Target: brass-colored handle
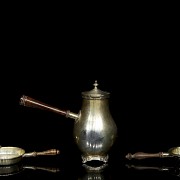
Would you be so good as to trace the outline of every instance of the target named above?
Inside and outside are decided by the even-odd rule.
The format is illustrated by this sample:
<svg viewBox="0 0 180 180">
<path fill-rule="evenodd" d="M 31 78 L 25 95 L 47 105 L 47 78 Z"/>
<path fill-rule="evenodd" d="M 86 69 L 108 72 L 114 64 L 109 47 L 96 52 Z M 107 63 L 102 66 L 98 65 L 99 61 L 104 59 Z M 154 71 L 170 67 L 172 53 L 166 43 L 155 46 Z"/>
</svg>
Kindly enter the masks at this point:
<svg viewBox="0 0 180 180">
<path fill-rule="evenodd" d="M 26 153 L 22 156 L 24 157 L 34 157 L 44 155 L 56 155 L 60 154 L 60 151 L 56 149 L 51 149 L 49 150 L 48 150 L 40 152 L 37 152 L 33 151 L 35 152 Z"/>
<path fill-rule="evenodd" d="M 125 156 L 125 157 L 130 160 L 133 159 L 141 159 L 150 158 L 154 158 L 158 157 L 159 158 L 164 157 L 169 155 L 170 154 L 161 152 L 157 153 L 150 153 L 138 152 L 133 154 L 129 153 Z"/>
</svg>

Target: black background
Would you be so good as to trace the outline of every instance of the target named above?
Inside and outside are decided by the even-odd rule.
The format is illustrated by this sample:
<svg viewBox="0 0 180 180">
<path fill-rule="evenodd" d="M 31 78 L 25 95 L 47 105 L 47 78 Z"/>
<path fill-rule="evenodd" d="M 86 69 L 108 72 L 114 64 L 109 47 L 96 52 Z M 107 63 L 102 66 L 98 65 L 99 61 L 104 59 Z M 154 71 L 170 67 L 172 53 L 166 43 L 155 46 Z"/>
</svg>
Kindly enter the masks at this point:
<svg viewBox="0 0 180 180">
<path fill-rule="evenodd" d="M 117 177 L 136 177 L 140 178 L 149 177 L 177 177 L 165 172 L 153 171 L 135 171 L 126 167 L 127 162 L 137 163 L 137 161 L 127 161 L 124 156 L 129 152 L 134 153 L 138 151 L 149 152 L 166 152 L 170 147 L 179 146 L 179 67 L 178 63 L 179 57 L 179 41 L 178 24 L 176 20 L 176 11 L 172 13 L 162 8 L 148 10 L 147 7 L 135 9 L 133 4 L 112 7 L 104 6 L 87 6 L 75 8 L 73 4 L 47 8 L 48 4 L 39 6 L 26 6 L 16 9 L 12 3 L 2 15 L 1 52 L 1 126 L 1 135 L 0 142 L 1 146 L 17 146 L 29 151 L 39 151 L 52 148 L 60 149 L 61 153 L 57 158 L 46 158 L 28 159 L 27 163 L 57 166 L 62 170 L 56 175 L 49 173 L 26 171 L 18 175 L 18 177 L 43 177 L 48 176 L 52 178 L 76 179 L 84 176 L 81 164 L 81 154 L 74 143 L 72 135 L 74 120 L 49 112 L 20 106 L 19 102 L 21 95 L 26 95 L 58 108 L 78 113 L 81 108 L 82 97 L 81 92 L 93 89 L 93 82 L 97 79 L 100 89 L 111 93 L 109 101 L 110 109 L 114 120 L 118 128 L 118 138 L 109 153 L 110 157 L 107 178 L 113 179 Z M 160 167 L 164 166 L 164 161 L 160 160 L 141 160 L 142 164 Z"/>
</svg>

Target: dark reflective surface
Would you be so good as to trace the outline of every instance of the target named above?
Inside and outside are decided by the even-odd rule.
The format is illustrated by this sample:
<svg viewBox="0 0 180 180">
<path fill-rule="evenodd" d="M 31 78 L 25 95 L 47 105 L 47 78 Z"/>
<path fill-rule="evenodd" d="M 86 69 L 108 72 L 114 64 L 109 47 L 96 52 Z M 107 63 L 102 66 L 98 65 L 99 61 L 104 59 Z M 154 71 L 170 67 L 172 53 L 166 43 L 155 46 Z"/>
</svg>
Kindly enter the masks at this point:
<svg viewBox="0 0 180 180">
<path fill-rule="evenodd" d="M 123 160 L 120 162 L 118 158 L 116 159 L 117 161 L 110 162 L 110 164 L 104 164 L 95 161 L 84 164 L 73 161 L 68 163 L 63 163 L 63 159 L 55 157 L 57 158 L 51 158 L 47 160 L 47 158 L 33 159 L 23 160 L 22 162 L 9 166 L 0 166 L 0 176 L 8 178 L 27 178 L 31 179 L 36 178 L 46 178 L 57 179 L 61 178 L 62 179 L 85 180 L 111 180 L 119 178 L 125 179 L 130 177 L 130 179 L 135 177 L 139 179 L 144 179 L 144 178 L 148 179 L 155 178 L 163 178 L 178 179 L 180 176 L 180 163 L 179 159 L 168 159 L 160 161 L 159 160 L 135 161 L 127 161 Z"/>
<path fill-rule="evenodd" d="M 61 170 L 57 167 L 51 167 L 41 166 L 25 165 L 22 163 L 17 163 L 17 164 L 2 166 L 0 168 L 0 176 L 12 176 L 16 174 L 22 173 L 22 171 L 26 169 L 29 170 L 35 170 L 39 171 L 37 170 L 44 171 L 53 173 L 57 173 Z"/>
<path fill-rule="evenodd" d="M 180 176 L 180 163 L 179 159 L 174 160 L 170 160 L 170 159 L 168 160 L 163 160 L 160 162 L 141 162 L 134 162 L 128 163 L 125 165 L 128 170 L 129 168 L 129 172 L 131 173 L 144 174 L 151 174 L 160 176 L 165 177 L 165 176 L 173 178 L 179 178 Z M 138 172 L 135 172 L 136 171 Z"/>
</svg>

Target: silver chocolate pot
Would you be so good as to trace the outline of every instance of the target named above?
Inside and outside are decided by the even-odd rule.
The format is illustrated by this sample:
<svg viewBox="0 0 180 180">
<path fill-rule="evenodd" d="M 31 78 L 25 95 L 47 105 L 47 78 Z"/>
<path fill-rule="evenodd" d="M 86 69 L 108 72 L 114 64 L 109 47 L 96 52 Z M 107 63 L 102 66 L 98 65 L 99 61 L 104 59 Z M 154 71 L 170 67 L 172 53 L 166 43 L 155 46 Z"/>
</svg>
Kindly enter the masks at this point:
<svg viewBox="0 0 180 180">
<path fill-rule="evenodd" d="M 84 164 L 88 161 L 95 160 L 102 161 L 106 163 L 108 160 L 108 152 L 114 143 L 117 136 L 117 127 L 113 119 L 109 109 L 109 101 L 110 93 L 108 92 L 102 91 L 96 87 L 98 86 L 97 81 L 95 81 L 93 90 L 82 92 L 82 107 L 78 114 L 73 113 L 69 111 L 64 111 L 46 104 L 24 95 L 20 99 L 20 104 L 28 107 L 32 107 L 52 111 L 59 114 L 66 116 L 67 118 L 71 118 L 75 120 L 73 131 L 73 135 L 76 143 L 78 147 L 82 153 L 82 160 Z"/>
</svg>

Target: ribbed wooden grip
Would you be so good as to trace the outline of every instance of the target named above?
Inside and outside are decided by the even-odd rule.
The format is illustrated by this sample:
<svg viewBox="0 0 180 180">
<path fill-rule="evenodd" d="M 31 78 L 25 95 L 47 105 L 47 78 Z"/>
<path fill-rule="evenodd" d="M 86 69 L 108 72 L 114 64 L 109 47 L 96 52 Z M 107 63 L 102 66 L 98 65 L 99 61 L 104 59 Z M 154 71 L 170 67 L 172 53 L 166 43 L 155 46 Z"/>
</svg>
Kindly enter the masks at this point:
<svg viewBox="0 0 180 180">
<path fill-rule="evenodd" d="M 157 158 L 163 157 L 163 153 L 162 152 L 156 153 L 150 153 L 138 152 L 133 154 L 129 153 L 125 156 L 125 157 L 130 160 L 133 159 L 141 159 L 150 158 L 154 158 L 159 157 Z"/>
<path fill-rule="evenodd" d="M 60 150 L 56 149 L 50 149 L 45 151 L 39 152 L 35 152 L 37 151 L 26 153 L 22 156 L 24 157 L 34 157 L 44 155 L 42 156 L 47 155 L 56 155 L 60 154 Z"/>
</svg>

